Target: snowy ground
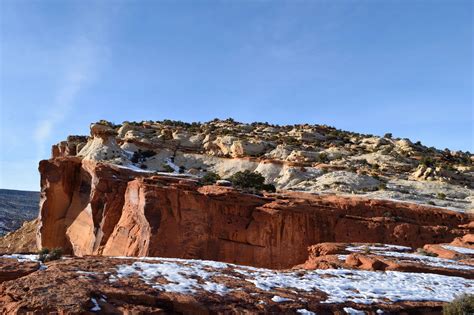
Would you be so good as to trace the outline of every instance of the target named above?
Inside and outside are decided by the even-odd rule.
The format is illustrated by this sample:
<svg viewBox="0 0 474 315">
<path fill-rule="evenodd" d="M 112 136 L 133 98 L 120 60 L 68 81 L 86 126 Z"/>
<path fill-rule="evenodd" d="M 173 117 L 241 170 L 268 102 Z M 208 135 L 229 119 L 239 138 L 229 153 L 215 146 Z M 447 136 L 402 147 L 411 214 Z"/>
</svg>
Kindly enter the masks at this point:
<svg viewBox="0 0 474 315">
<path fill-rule="evenodd" d="M 238 280 L 253 284 L 255 290 L 261 292 L 272 292 L 279 289 L 288 289 L 298 292 L 323 292 L 327 294 L 327 299 L 322 303 L 339 303 L 352 302 L 360 304 L 387 303 L 403 301 L 451 301 L 461 293 L 474 293 L 474 280 L 426 273 L 412 273 L 392 271 L 382 272 L 341 269 L 335 269 L 304 271 L 279 271 L 198 260 L 178 260 L 168 259 L 155 262 L 147 261 L 137 261 L 130 264 L 124 264 L 117 266 L 117 278 L 123 278 L 133 276 L 137 276 L 154 288 L 163 291 L 168 291 L 185 294 L 190 294 L 202 290 L 223 295 L 235 289 L 225 285 L 225 278 L 234 283 Z M 288 298 L 275 295 L 271 300 L 281 303 L 289 302 Z M 167 283 L 155 280 L 163 277 L 166 279 Z M 217 276 L 220 280 L 214 281 Z"/>
<path fill-rule="evenodd" d="M 355 303 L 360 305 L 383 304 L 405 301 L 430 301 L 449 302 L 462 293 L 474 294 L 474 280 L 451 276 L 447 276 L 430 273 L 418 273 L 391 271 L 369 271 L 344 269 L 306 270 L 274 270 L 250 267 L 212 261 L 149 257 L 114 257 L 109 259 L 114 262 L 113 272 L 102 272 L 111 284 L 135 276 L 152 288 L 162 291 L 187 295 L 205 292 L 222 296 L 241 290 L 260 295 L 269 295 L 274 303 L 285 303 L 302 302 L 308 294 L 322 296 L 322 303 Z M 398 255 L 416 255 L 404 252 L 410 248 L 397 246 L 384 245 L 370 247 L 372 251 L 391 250 Z M 37 255 L 14 255 L 1 256 L 5 258 L 14 258 L 20 261 L 37 261 Z M 76 273 L 91 275 L 98 273 L 78 269 Z M 352 251 L 359 251 L 364 246 L 356 246 L 348 248 Z M 429 262 L 435 257 L 421 256 Z M 305 309 L 301 309 L 301 314 L 308 314 Z M 451 266 L 443 264 L 445 268 Z"/>
<path fill-rule="evenodd" d="M 448 250 L 451 250 L 457 252 L 461 254 L 470 255 L 474 255 L 474 249 L 467 248 L 455 246 L 447 245 L 442 245 L 442 247 Z"/>
</svg>

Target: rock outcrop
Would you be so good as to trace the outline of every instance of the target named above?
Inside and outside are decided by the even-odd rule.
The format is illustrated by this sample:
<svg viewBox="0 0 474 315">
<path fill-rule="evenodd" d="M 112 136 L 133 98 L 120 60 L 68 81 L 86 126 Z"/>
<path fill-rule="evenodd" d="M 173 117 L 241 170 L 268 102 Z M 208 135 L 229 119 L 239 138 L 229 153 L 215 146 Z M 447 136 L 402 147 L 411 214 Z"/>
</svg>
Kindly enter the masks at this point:
<svg viewBox="0 0 474 315">
<path fill-rule="evenodd" d="M 183 173 L 202 176 L 211 170 L 224 179 L 239 171 L 247 170 L 261 173 L 269 184 L 274 184 L 277 189 L 288 189 L 307 192 L 344 193 L 364 195 L 370 198 L 391 199 L 434 205 L 467 211 L 474 208 L 474 170 L 472 153 L 433 149 L 404 139 L 360 134 L 336 129 L 332 127 L 317 125 L 276 126 L 263 123 L 243 124 L 230 120 L 212 120 L 205 123 L 187 123 L 175 121 L 124 122 L 121 126 L 105 121 L 91 124 L 91 137 L 73 136 L 53 147 L 53 157 L 79 156 L 87 159 L 121 165 L 127 165 L 152 171 L 167 171 L 166 162 L 171 159 Z"/>
<path fill-rule="evenodd" d="M 294 192 L 284 192 L 262 196 L 246 194 L 229 187 L 215 186 L 199 187 L 197 180 L 175 176 L 156 175 L 106 163 L 70 157 L 54 159 L 40 162 L 42 198 L 38 236 L 38 247 L 60 247 L 69 253 L 77 255 L 101 255 L 153 256 L 206 259 L 273 268 L 285 268 L 305 262 L 307 256 L 306 247 L 323 242 L 376 242 L 420 247 L 428 243 L 450 242 L 456 237 L 466 234 L 466 229 L 458 226 L 470 222 L 469 214 L 412 204 L 378 200 L 371 200 L 358 197 L 323 196 Z"/>
</svg>

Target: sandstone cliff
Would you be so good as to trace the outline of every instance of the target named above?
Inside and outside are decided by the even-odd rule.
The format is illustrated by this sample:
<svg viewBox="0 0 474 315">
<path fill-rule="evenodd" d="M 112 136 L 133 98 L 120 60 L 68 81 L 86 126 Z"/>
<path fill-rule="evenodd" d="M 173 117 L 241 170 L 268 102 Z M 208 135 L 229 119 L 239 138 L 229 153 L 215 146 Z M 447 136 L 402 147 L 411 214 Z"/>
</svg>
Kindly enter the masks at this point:
<svg viewBox="0 0 474 315">
<path fill-rule="evenodd" d="M 283 192 L 261 196 L 246 194 L 228 187 L 210 186 L 200 187 L 196 180 L 177 176 L 156 175 L 137 171 L 107 163 L 68 157 L 40 162 L 42 197 L 37 243 L 39 247 L 60 247 L 75 255 L 152 256 L 207 259 L 272 268 L 284 268 L 303 263 L 307 257 L 307 246 L 323 242 L 365 242 L 386 243 L 420 247 L 428 243 L 448 242 L 466 233 L 466 229 L 458 226 L 469 223 L 469 214 L 406 203 L 329 195 L 313 195 L 295 192 Z"/>
</svg>

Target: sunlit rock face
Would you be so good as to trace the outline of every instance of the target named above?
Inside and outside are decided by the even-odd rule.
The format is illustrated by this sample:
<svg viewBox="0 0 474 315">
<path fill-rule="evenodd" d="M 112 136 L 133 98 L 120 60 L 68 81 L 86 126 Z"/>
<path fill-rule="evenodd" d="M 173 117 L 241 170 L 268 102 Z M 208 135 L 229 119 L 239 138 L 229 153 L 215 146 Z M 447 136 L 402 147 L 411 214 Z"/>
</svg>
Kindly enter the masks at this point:
<svg viewBox="0 0 474 315">
<path fill-rule="evenodd" d="M 207 259 L 273 268 L 285 268 L 304 262 L 307 257 L 307 247 L 320 242 L 377 242 L 421 247 L 425 244 L 450 241 L 466 231 L 458 226 L 469 222 L 468 214 L 413 204 L 379 200 L 371 200 L 358 197 L 320 196 L 294 192 L 282 192 L 260 196 L 243 193 L 230 187 L 212 186 L 199 186 L 195 179 L 179 175 L 160 175 L 106 163 L 70 157 L 42 161 L 40 165 L 42 192 L 40 219 L 37 241 L 39 247 L 60 247 L 75 255 L 154 256 Z"/>
</svg>

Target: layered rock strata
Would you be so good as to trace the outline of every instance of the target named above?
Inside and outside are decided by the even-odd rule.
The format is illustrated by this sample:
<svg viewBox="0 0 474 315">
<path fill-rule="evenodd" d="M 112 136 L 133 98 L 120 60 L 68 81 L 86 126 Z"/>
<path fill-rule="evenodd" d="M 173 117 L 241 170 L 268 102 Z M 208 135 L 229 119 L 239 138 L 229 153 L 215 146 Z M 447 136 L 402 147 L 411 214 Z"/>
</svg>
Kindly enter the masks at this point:
<svg viewBox="0 0 474 315">
<path fill-rule="evenodd" d="M 398 244 L 417 248 L 429 243 L 451 242 L 455 237 L 464 235 L 468 229 L 458 227 L 471 221 L 468 214 L 413 204 L 379 200 L 290 192 L 283 192 L 261 196 L 246 194 L 228 187 L 210 186 L 200 187 L 196 180 L 174 176 L 155 175 L 115 165 L 71 157 L 47 160 L 40 163 L 42 190 L 40 221 L 37 238 L 38 247 L 61 247 L 68 253 L 77 255 L 150 256 L 206 259 L 273 268 L 287 268 L 304 262 L 307 257 L 307 246 L 323 242 L 364 242 Z"/>
</svg>

